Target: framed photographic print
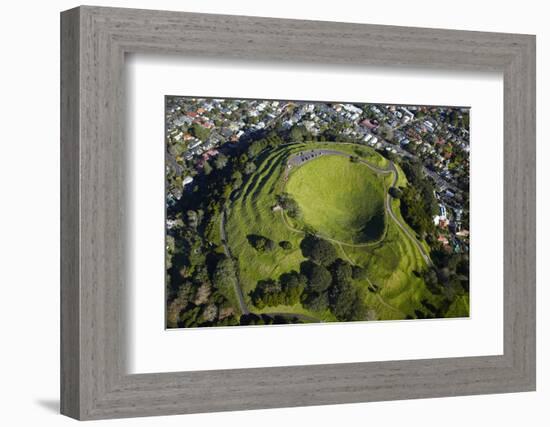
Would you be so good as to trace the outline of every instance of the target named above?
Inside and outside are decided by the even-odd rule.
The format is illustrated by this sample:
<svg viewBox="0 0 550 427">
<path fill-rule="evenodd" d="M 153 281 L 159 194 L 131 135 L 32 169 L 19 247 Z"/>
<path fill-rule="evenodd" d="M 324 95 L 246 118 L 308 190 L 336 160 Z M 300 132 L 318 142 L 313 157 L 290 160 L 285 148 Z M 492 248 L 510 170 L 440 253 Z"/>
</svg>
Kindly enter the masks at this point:
<svg viewBox="0 0 550 427">
<path fill-rule="evenodd" d="M 268 100 L 166 97 L 166 208 L 167 328 L 193 327 L 469 317 L 469 107 L 387 105 Z"/>
<path fill-rule="evenodd" d="M 61 412 L 78 420 L 297 406 L 535 390 L 535 36 L 94 7 L 84 6 L 61 13 L 61 115 L 62 207 Z"/>
</svg>

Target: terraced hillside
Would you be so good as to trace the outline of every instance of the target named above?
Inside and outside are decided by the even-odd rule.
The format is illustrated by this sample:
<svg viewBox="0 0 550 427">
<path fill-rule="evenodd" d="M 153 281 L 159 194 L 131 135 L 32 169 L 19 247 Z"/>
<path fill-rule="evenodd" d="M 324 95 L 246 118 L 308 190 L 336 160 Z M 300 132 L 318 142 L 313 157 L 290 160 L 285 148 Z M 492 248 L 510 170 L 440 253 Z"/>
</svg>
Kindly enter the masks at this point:
<svg viewBox="0 0 550 427">
<path fill-rule="evenodd" d="M 407 182 L 400 169 L 390 170 L 390 162 L 369 148 L 339 143 L 310 143 L 284 145 L 261 153 L 258 157 L 256 171 L 248 177 L 238 193 L 234 194 L 227 208 L 226 234 L 227 244 L 237 259 L 241 288 L 248 308 L 253 312 L 294 313 L 325 321 L 335 321 L 334 317 L 329 310 L 318 312 L 305 309 L 301 304 L 263 308 L 254 307 L 251 297 L 259 281 L 270 279 L 277 280 L 282 274 L 300 270 L 300 265 L 306 260 L 300 247 L 305 231 L 314 229 L 320 236 L 330 238 L 337 249 L 339 257 L 356 266 L 365 267 L 366 277 L 352 281 L 369 308 L 369 318 L 385 320 L 413 317 L 426 310 L 426 305 L 437 304 L 440 297 L 432 295 L 418 274 L 426 265 L 418 244 L 412 240 L 413 233 L 406 233 L 403 229 L 410 230 L 401 217 L 398 200 L 390 200 L 386 192 L 396 177 L 400 183 Z M 286 191 L 294 197 L 303 213 L 298 219 L 289 218 L 277 205 L 277 196 Z M 334 150 L 338 153 L 323 155 L 290 170 L 287 161 L 305 150 Z M 276 243 L 272 250 L 259 252 L 250 242 L 259 235 Z M 349 155 L 359 156 L 360 162 L 350 162 Z M 387 214 L 387 209 L 392 209 L 393 217 Z M 289 242 L 284 249 L 281 242 Z"/>
</svg>

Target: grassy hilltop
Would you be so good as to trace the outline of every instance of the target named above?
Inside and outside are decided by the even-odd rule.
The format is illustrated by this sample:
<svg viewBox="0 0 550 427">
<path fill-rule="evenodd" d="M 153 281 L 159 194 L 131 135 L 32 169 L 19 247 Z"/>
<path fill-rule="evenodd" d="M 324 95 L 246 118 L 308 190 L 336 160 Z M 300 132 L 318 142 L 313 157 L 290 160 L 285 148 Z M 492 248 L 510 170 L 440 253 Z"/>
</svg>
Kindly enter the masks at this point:
<svg viewBox="0 0 550 427">
<path fill-rule="evenodd" d="M 254 307 L 251 297 L 259 282 L 271 279 L 277 281 L 282 274 L 300 270 L 305 259 L 300 245 L 307 232 L 313 232 L 330 241 L 335 246 L 339 257 L 354 266 L 363 268 L 367 275 L 353 280 L 353 284 L 370 310 L 369 317 L 384 320 L 415 317 L 415 311 L 425 311 L 426 304 L 438 305 L 440 297 L 431 293 L 418 273 L 425 267 L 421 254 L 410 239 L 385 212 L 387 191 L 393 180 L 393 174 L 375 172 L 362 162 L 352 162 L 346 155 L 322 155 L 288 171 L 287 161 L 305 149 L 329 149 L 356 156 L 360 160 L 384 170 L 389 166 L 389 162 L 371 149 L 338 143 L 308 143 L 286 145 L 264 151 L 257 159 L 257 169 L 248 178 L 229 204 L 226 226 L 227 243 L 236 256 L 241 286 L 249 308 L 257 313 L 265 312 L 296 313 L 327 321 L 335 321 L 334 315 L 328 310 L 318 311 L 305 309 L 301 304 L 263 308 Z M 277 208 L 277 195 L 288 192 L 298 204 L 301 214 L 298 218 L 289 218 L 284 211 Z M 259 251 L 250 243 L 259 236 L 274 242 L 274 247 L 267 251 Z M 399 221 L 406 227 L 399 211 L 399 200 L 390 200 L 392 210 Z M 406 185 L 406 179 L 401 170 L 397 169 L 399 185 Z M 288 242 L 287 249 L 281 246 L 281 242 Z"/>
<path fill-rule="evenodd" d="M 303 214 L 303 222 L 319 232 L 319 234 L 334 240 L 351 244 L 360 244 L 369 242 L 379 239 L 384 231 L 384 190 L 383 181 L 363 163 L 351 163 L 347 157 L 331 155 L 320 157 L 304 164 L 291 174 L 286 187 L 287 192 L 298 202 Z"/>
</svg>

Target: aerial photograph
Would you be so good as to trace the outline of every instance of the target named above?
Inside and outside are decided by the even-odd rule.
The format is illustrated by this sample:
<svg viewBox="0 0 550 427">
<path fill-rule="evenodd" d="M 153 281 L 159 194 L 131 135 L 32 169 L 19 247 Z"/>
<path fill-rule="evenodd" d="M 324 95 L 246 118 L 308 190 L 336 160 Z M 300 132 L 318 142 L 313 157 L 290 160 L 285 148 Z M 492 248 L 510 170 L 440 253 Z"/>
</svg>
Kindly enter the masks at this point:
<svg viewBox="0 0 550 427">
<path fill-rule="evenodd" d="M 469 286 L 469 244 L 470 108 L 462 106 L 397 105 L 371 103 L 188 97 L 165 96 L 165 298 L 166 328 L 299 324 L 334 322 L 466 318 L 470 315 Z"/>
</svg>

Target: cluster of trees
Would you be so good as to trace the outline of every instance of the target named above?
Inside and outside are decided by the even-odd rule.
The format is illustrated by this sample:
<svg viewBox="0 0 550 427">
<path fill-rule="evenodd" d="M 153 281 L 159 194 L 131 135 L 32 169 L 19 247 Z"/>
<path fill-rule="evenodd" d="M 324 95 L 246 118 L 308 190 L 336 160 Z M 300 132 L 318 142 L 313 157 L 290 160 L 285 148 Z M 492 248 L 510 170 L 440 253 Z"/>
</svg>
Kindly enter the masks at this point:
<svg viewBox="0 0 550 427">
<path fill-rule="evenodd" d="M 383 138 L 388 141 L 392 141 L 394 138 L 394 132 L 392 128 L 388 125 L 382 125 L 378 131 L 382 138 Z"/>
<path fill-rule="evenodd" d="M 337 256 L 337 252 L 333 245 L 329 242 L 316 236 L 309 234 L 302 241 L 300 246 L 303 254 L 306 258 L 308 258 L 315 264 L 321 266 L 328 266 L 336 260 Z"/>
<path fill-rule="evenodd" d="M 257 168 L 256 164 L 252 161 L 248 161 L 244 166 L 243 170 L 244 174 L 249 175 L 253 174 L 255 172 Z"/>
<path fill-rule="evenodd" d="M 469 190 L 469 167 L 465 167 L 465 165 L 469 165 L 469 153 L 463 150 L 458 146 L 453 147 L 453 156 L 448 166 L 449 170 L 453 171 L 453 176 L 458 180 L 458 185 L 462 190 L 467 191 Z"/>
<path fill-rule="evenodd" d="M 279 135 L 276 131 L 271 131 L 264 137 L 256 140 L 250 143 L 247 152 L 248 157 L 251 159 L 255 158 L 262 151 L 267 148 L 274 148 L 285 142 Z"/>
<path fill-rule="evenodd" d="M 203 165 L 203 171 L 206 176 L 210 175 L 213 170 L 221 170 L 225 168 L 229 160 L 227 156 L 222 153 L 220 153 L 210 160 L 204 160 Z"/>
<path fill-rule="evenodd" d="M 271 251 L 275 249 L 276 245 L 274 241 L 264 236 L 252 234 L 247 235 L 247 239 L 250 244 L 253 248 L 259 252 Z"/>
<path fill-rule="evenodd" d="M 197 123 L 193 123 L 189 128 L 189 131 L 193 136 L 202 141 L 206 141 L 210 135 L 210 129 L 204 127 Z"/>
<path fill-rule="evenodd" d="M 423 238 L 425 238 L 428 232 L 432 231 L 433 225 L 432 220 L 433 216 L 424 202 L 419 191 L 415 188 L 411 186 L 407 186 L 401 190 L 400 198 L 401 202 L 401 213 L 406 222 Z"/>
<path fill-rule="evenodd" d="M 292 218 L 297 218 L 300 216 L 301 212 L 298 204 L 289 194 L 285 192 L 276 196 L 276 200 L 278 205 L 282 207 L 288 216 Z"/>
<path fill-rule="evenodd" d="M 274 241 L 264 236 L 252 234 L 247 235 L 247 239 L 249 243 L 253 248 L 259 252 L 271 251 L 275 249 L 276 245 Z M 287 250 L 291 250 L 293 247 L 291 242 L 285 240 L 278 243 L 278 244 L 282 249 Z"/>
<path fill-rule="evenodd" d="M 447 311 L 456 299 L 469 294 L 469 258 L 468 254 L 455 253 L 446 251 L 442 248 L 437 248 L 430 252 L 435 265 L 426 270 L 423 275 L 427 286 L 433 294 L 444 296 L 443 301 L 436 307 L 424 303 L 427 310 L 426 313 L 418 311 L 414 313 L 419 317 L 436 318 L 447 317 Z"/>
<path fill-rule="evenodd" d="M 307 278 L 307 287 L 302 298 L 302 304 L 307 308 L 314 311 L 325 311 L 329 306 L 329 289 L 332 283 L 332 275 L 326 266 L 317 264 L 312 261 L 306 261 L 301 266 L 301 271 Z"/>
<path fill-rule="evenodd" d="M 322 142 L 326 141 L 335 142 L 343 142 L 358 143 L 357 139 L 343 132 L 350 127 L 350 124 L 346 122 L 336 122 L 329 127 L 323 130 L 318 137 L 314 137 L 313 140 L 317 140 Z"/>
<path fill-rule="evenodd" d="M 400 206 L 403 217 L 408 224 L 423 238 L 434 231 L 433 217 L 437 212 L 437 202 L 434 195 L 434 187 L 430 180 L 426 178 L 422 169 L 422 165 L 416 161 L 403 161 L 401 166 L 410 184 L 407 187 L 399 189 L 400 191 L 393 190 L 390 194 L 394 197 L 399 197 L 401 201 Z"/>
<path fill-rule="evenodd" d="M 183 198 L 173 207 L 168 207 L 169 217 L 175 220 L 167 233 L 167 326 L 171 328 L 239 324 L 239 314 L 234 301 L 234 286 L 237 279 L 234 264 L 230 259 L 217 253 L 208 236 L 220 225 L 216 221 L 222 208 L 223 201 L 231 191 L 231 178 L 219 172 L 212 176 L 197 179 L 199 188 L 208 188 L 208 192 L 196 191 Z M 203 195 L 209 193 L 214 196 L 208 199 Z"/>
<path fill-rule="evenodd" d="M 362 143 L 355 138 L 345 133 L 352 125 L 348 122 L 339 122 L 335 121 L 329 126 L 321 126 L 319 134 L 314 134 L 310 132 L 302 125 L 295 125 L 288 132 L 285 139 L 289 142 L 305 142 L 309 141 L 332 142 L 349 142 Z"/>
<path fill-rule="evenodd" d="M 188 268 L 179 274 L 181 280 L 176 292 L 171 292 L 168 297 L 167 316 L 167 324 L 168 328 L 185 327 L 210 326 L 215 325 L 222 326 L 235 325 L 239 324 L 239 318 L 232 304 L 225 296 L 228 286 L 232 286 L 232 282 L 237 279 L 231 263 L 223 258 L 214 263 L 213 272 L 209 272 L 205 265 L 199 263 L 191 272 Z M 170 290 L 174 289 L 173 285 Z"/>
<path fill-rule="evenodd" d="M 457 253 L 446 251 L 443 247 L 439 247 L 431 251 L 431 256 L 434 263 L 434 267 L 431 271 L 436 273 L 439 284 L 448 285 L 456 289 L 460 289 L 465 292 L 469 292 L 469 255 L 465 253 Z M 435 284 L 433 280 L 429 280 L 429 284 Z M 433 275 L 429 273 L 432 279 L 433 279 Z"/>
<path fill-rule="evenodd" d="M 364 304 L 362 296 L 357 288 L 353 283 L 354 278 L 352 265 L 343 260 L 338 258 L 329 266 L 323 266 L 307 260 L 301 267 L 308 280 L 306 288 L 302 296 L 302 302 L 305 307 L 314 311 L 323 311 L 328 308 L 339 321 L 363 320 L 366 318 L 367 310 Z"/>
<path fill-rule="evenodd" d="M 308 136 L 309 138 L 309 134 L 303 125 L 294 125 L 290 130 L 289 134 L 289 138 L 291 142 L 302 142 L 307 141 Z"/>
<path fill-rule="evenodd" d="M 298 316 L 296 316 L 289 314 L 277 314 L 273 315 L 249 313 L 249 314 L 241 316 L 240 325 L 261 325 L 284 324 L 291 324 L 304 323 Z"/>
<path fill-rule="evenodd" d="M 342 321 L 361 320 L 366 319 L 366 309 L 362 296 L 352 281 L 357 280 L 363 280 L 367 275 L 363 268 L 352 265 L 338 257 L 335 249 L 328 241 L 309 234 L 303 239 L 301 246 L 302 252 L 308 259 L 301 264 L 300 272 L 292 271 L 282 274 L 277 280 L 271 279 L 259 281 L 255 289 L 251 294 L 253 304 L 258 308 L 273 307 L 280 305 L 294 305 L 300 302 L 307 308 L 313 311 L 322 312 L 329 309 L 337 319 Z"/>
<path fill-rule="evenodd" d="M 448 110 L 444 113 L 442 118 L 444 122 L 455 127 L 459 127 L 469 129 L 469 125 L 470 119 L 468 111 L 463 111 L 461 112 L 454 108 Z"/>
<path fill-rule="evenodd" d="M 329 302 L 331 310 L 338 320 L 348 321 L 355 320 L 362 320 L 366 318 L 367 311 L 357 287 L 352 284 L 353 276 L 353 269 L 351 265 L 342 259 L 338 259 L 331 265 L 330 270 L 332 274 L 332 285 L 329 289 Z"/>
<path fill-rule="evenodd" d="M 235 266 L 233 261 L 225 255 L 219 255 L 211 274 L 211 278 L 212 282 L 217 289 L 224 290 L 226 294 L 231 294 L 237 283 L 238 278 L 235 270 Z"/>
<path fill-rule="evenodd" d="M 300 302 L 301 296 L 305 288 L 307 280 L 305 276 L 295 271 L 292 271 L 287 273 L 283 273 L 278 280 L 270 279 L 259 281 L 255 289 L 251 295 L 252 301 L 255 306 L 261 309 L 267 306 L 290 305 L 294 305 Z"/>
</svg>

